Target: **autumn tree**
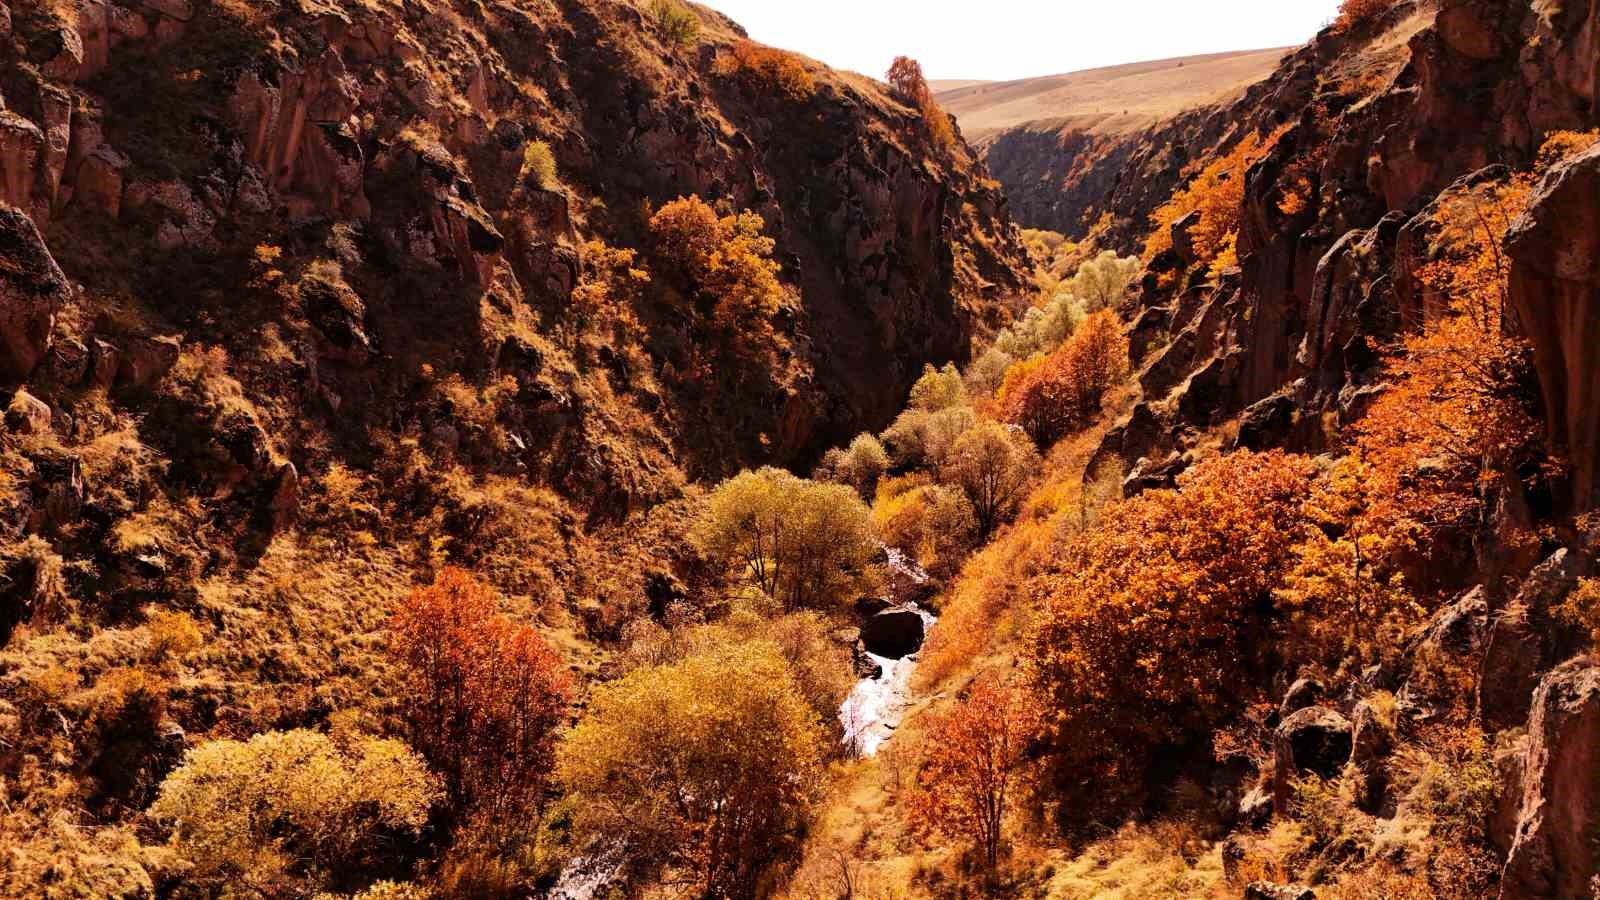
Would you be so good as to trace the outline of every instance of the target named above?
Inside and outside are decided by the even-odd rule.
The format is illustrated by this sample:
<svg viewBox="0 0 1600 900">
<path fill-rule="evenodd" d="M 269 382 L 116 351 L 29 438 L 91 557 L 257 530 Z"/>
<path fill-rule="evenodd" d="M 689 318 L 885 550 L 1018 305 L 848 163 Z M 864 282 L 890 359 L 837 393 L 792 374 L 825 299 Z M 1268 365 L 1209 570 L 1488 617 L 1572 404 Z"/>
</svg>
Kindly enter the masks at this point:
<svg viewBox="0 0 1600 900">
<path fill-rule="evenodd" d="M 882 439 L 896 464 L 902 467 L 938 466 L 956 439 L 976 422 L 976 414 L 969 402 L 964 381 L 959 371 L 951 364 L 937 370 L 928 364 L 911 389 L 907 407 L 883 433 Z"/>
<path fill-rule="evenodd" d="M 185 877 L 197 882 L 242 887 L 262 896 L 288 896 L 303 893 L 292 888 L 294 878 L 309 877 L 314 884 L 322 876 L 366 865 L 383 852 L 384 834 L 419 831 L 440 794 L 439 785 L 420 758 L 399 741 L 360 736 L 339 740 L 308 730 L 260 733 L 247 741 L 217 740 L 193 748 L 162 784 L 149 813 L 151 820 L 171 825 L 175 845 L 194 868 Z"/>
<path fill-rule="evenodd" d="M 1148 749 L 1196 735 L 1239 708 L 1247 688 L 1262 671 L 1270 642 L 1263 613 L 1291 552 L 1313 472 L 1309 460 L 1280 453 L 1240 453 L 1205 461 L 1180 478 L 1177 490 L 1154 490 L 1106 508 L 1091 529 L 1065 539 L 1048 558 L 1048 566 L 1024 588 L 1042 609 L 1026 638 L 1029 677 L 1050 717 L 1058 774 L 1066 779 L 1138 771 L 1138 758 Z"/>
<path fill-rule="evenodd" d="M 525 803 L 536 805 L 550 768 L 555 735 L 571 699 L 571 677 L 560 657 L 530 625 L 517 623 L 498 611 L 499 597 L 490 587 L 465 571 L 448 567 L 427 587 L 418 588 L 395 606 L 390 617 L 389 653 L 404 674 L 403 703 L 413 742 L 442 776 L 454 808 L 514 809 Z"/>
<path fill-rule="evenodd" d="M 881 442 L 871 434 L 863 433 L 852 440 L 846 448 L 830 450 L 819 465 L 816 474 L 818 478 L 836 481 L 852 486 L 865 497 L 871 497 L 880 478 L 889 467 L 890 462 L 888 454 Z"/>
<path fill-rule="evenodd" d="M 741 579 L 790 608 L 825 608 L 852 599 L 872 581 L 870 562 L 877 549 L 868 508 L 858 494 L 848 486 L 803 480 L 781 469 L 770 467 L 744 472 L 723 482 L 714 490 L 691 537 L 706 556 L 728 567 Z"/>
<path fill-rule="evenodd" d="M 1002 418 L 1023 428 L 1040 447 L 1049 447 L 1066 434 L 1087 426 L 1099 412 L 1107 392 L 1125 375 L 1128 364 L 1128 344 L 1119 322 L 1109 310 L 1103 310 L 1089 317 L 1065 344 L 1049 356 L 1014 365 L 1000 385 L 995 402 Z"/>
<path fill-rule="evenodd" d="M 1061 290 L 1070 296 L 1078 298 L 1087 312 L 1095 312 L 1113 307 L 1121 300 L 1124 292 L 1144 267 L 1137 257 L 1118 257 L 1114 251 L 1107 250 L 1080 265 L 1073 277 L 1064 282 Z"/>
<path fill-rule="evenodd" d="M 640 669 L 594 690 L 587 714 L 562 744 L 558 765 L 559 780 L 576 803 L 579 846 L 594 840 L 620 841 L 629 848 L 631 859 L 652 870 L 649 874 L 692 885 L 700 896 L 752 898 L 768 865 L 796 849 L 808 807 L 818 795 L 822 746 L 819 726 L 775 644 L 757 641 L 722 648 L 665 666 Z"/>
<path fill-rule="evenodd" d="M 968 842 L 979 855 L 988 887 L 995 887 L 1006 820 L 1026 766 L 1025 749 L 1035 733 L 1039 714 L 1028 692 L 1012 688 L 992 673 L 980 676 L 948 710 L 928 715 L 923 743 L 925 758 L 918 775 L 917 789 L 908 803 L 918 824 L 925 830 Z"/>
<path fill-rule="evenodd" d="M 772 325 L 785 297 L 778 275 L 782 268 L 772 258 L 775 242 L 764 234 L 766 224 L 759 214 L 748 211 L 719 217 L 701 198 L 691 195 L 664 205 L 649 221 L 658 257 L 671 267 L 708 312 L 709 321 L 725 352 L 733 359 L 745 362 L 765 362 L 787 343 Z"/>
<path fill-rule="evenodd" d="M 1397 648 L 1408 627 L 1415 623 L 1423 610 L 1405 588 L 1397 559 L 1411 546 L 1413 534 L 1374 514 L 1389 499 L 1373 495 L 1377 484 L 1371 468 L 1359 451 L 1341 459 L 1319 480 L 1303 508 L 1304 525 L 1282 585 L 1274 595 L 1288 615 L 1296 649 L 1335 666 L 1348 654 L 1360 661 L 1385 648 Z"/>
<path fill-rule="evenodd" d="M 1211 266 L 1220 258 L 1232 258 L 1236 252 L 1236 243 L 1242 215 L 1246 174 L 1250 167 L 1268 152 L 1282 134 L 1281 129 L 1263 140 L 1258 134 L 1250 133 L 1227 151 L 1214 155 L 1164 204 L 1152 214 L 1152 231 L 1145 245 L 1143 260 L 1148 263 L 1173 246 L 1172 225 L 1191 213 L 1198 213 L 1198 221 L 1188 230 L 1189 240 L 1199 264 Z"/>
<path fill-rule="evenodd" d="M 954 131 L 948 116 L 938 105 L 917 61 L 904 55 L 894 59 L 886 75 L 886 79 L 897 97 L 920 112 L 935 144 L 949 151 L 953 149 L 956 143 Z"/>
<path fill-rule="evenodd" d="M 1039 464 L 1038 452 L 1024 433 L 990 421 L 980 421 L 954 441 L 941 467 L 940 481 L 958 488 L 966 495 L 976 519 L 980 540 L 992 535 L 996 528 L 1014 512 Z"/>
<path fill-rule="evenodd" d="M 1367 25 L 1375 20 L 1395 5 L 1396 0 L 1342 0 L 1335 21 L 1335 29 L 1342 31 L 1347 31 Z"/>
</svg>

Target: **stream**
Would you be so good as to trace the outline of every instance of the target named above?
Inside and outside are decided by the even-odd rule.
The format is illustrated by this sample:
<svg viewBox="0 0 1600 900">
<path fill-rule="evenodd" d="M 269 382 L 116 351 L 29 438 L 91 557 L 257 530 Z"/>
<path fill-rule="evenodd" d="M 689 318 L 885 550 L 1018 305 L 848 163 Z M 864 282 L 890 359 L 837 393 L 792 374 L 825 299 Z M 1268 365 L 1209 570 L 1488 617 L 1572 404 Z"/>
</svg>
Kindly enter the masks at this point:
<svg viewBox="0 0 1600 900">
<path fill-rule="evenodd" d="M 869 618 L 862 630 L 865 658 L 877 668 L 876 674 L 859 680 L 840 707 L 839 718 L 844 730 L 844 741 L 861 757 L 872 757 L 899 725 L 909 703 L 910 683 L 922 645 L 937 618 L 913 601 L 896 602 L 895 597 L 909 593 L 928 582 L 928 573 L 897 548 L 885 547 L 891 576 L 889 595 L 883 599 L 888 605 Z M 881 636 L 873 635 L 872 620 L 902 623 Z M 920 618 L 920 628 L 912 628 L 914 639 L 905 626 L 909 616 Z"/>
</svg>

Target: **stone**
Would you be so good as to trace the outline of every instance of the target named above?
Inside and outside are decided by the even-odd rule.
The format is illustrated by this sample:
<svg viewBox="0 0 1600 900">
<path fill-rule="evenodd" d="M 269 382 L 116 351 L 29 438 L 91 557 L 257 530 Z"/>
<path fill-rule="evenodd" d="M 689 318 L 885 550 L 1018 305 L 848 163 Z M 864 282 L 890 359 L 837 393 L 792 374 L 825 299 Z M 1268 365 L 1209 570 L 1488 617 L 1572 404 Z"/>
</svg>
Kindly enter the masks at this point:
<svg viewBox="0 0 1600 900">
<path fill-rule="evenodd" d="M 91 342 L 91 367 L 89 375 L 91 385 L 104 390 L 110 389 L 114 383 L 121 363 L 121 352 L 119 348 L 104 339 L 94 338 Z"/>
<path fill-rule="evenodd" d="M 116 375 L 117 383 L 137 387 L 147 387 L 157 381 L 173 368 L 181 352 L 181 345 L 177 338 L 168 336 L 149 336 L 130 339 L 124 352 L 120 354 Z"/>
<path fill-rule="evenodd" d="M 1322 707 L 1311 707 L 1300 710 L 1279 723 L 1274 738 L 1273 801 L 1275 813 L 1283 814 L 1288 810 L 1292 780 L 1300 773 L 1310 773 L 1326 779 L 1336 776 L 1350 759 L 1353 746 L 1353 728 L 1350 722 L 1334 710 Z"/>
<path fill-rule="evenodd" d="M 50 346 L 55 315 L 72 293 L 67 279 L 49 252 L 32 219 L 20 210 L 0 204 L 0 378 L 18 381 L 25 379 L 43 359 Z"/>
<path fill-rule="evenodd" d="M 60 384 L 66 386 L 76 386 L 83 382 L 88 373 L 91 357 L 88 346 L 74 337 L 54 342 L 49 355 L 48 370 L 50 377 Z"/>
<path fill-rule="evenodd" d="M 269 518 L 274 531 L 280 531 L 292 525 L 298 515 L 301 495 L 301 480 L 296 467 L 291 462 L 285 462 L 279 469 L 268 505 Z"/>
<path fill-rule="evenodd" d="M 1506 241 L 1511 262 L 1509 293 L 1522 328 L 1532 345 L 1535 366 L 1542 391 L 1548 440 L 1571 461 L 1573 498 L 1579 509 L 1588 509 L 1600 500 L 1600 201 L 1600 145 L 1555 166 L 1540 182 L 1524 215 L 1513 224 Z"/>
<path fill-rule="evenodd" d="M 1313 678 L 1303 677 L 1296 680 L 1286 692 L 1280 705 L 1280 715 L 1285 718 L 1300 710 L 1314 705 L 1320 701 L 1326 692 L 1321 682 Z"/>
<path fill-rule="evenodd" d="M 1476 699 L 1477 710 L 1488 728 L 1497 730 L 1518 725 L 1526 720 L 1540 673 L 1552 663 L 1552 632 L 1547 618 L 1550 607 L 1564 598 L 1587 568 L 1579 558 L 1563 548 L 1552 555 L 1529 574 L 1511 601 L 1493 616 L 1486 638 Z"/>
<path fill-rule="evenodd" d="M 1184 268 L 1194 265 L 1198 260 L 1198 255 L 1193 243 L 1193 231 L 1200 223 L 1203 214 L 1198 210 L 1193 210 L 1172 223 L 1170 229 L 1172 248 Z"/>
<path fill-rule="evenodd" d="M 51 430 L 52 412 L 50 406 L 20 387 L 13 396 L 4 414 L 4 419 L 7 429 L 16 434 L 46 434 Z"/>
<path fill-rule="evenodd" d="M 924 639 L 925 623 L 921 614 L 917 610 L 906 608 L 889 608 L 866 618 L 861 629 L 861 642 L 868 653 L 892 659 L 898 659 L 918 652 Z"/>
<path fill-rule="evenodd" d="M 1556 668 L 1539 683 L 1527 729 L 1528 740 L 1521 764 L 1521 802 L 1515 834 L 1501 881 L 1500 900 L 1537 900 L 1588 896 L 1600 859 L 1600 850 L 1592 838 L 1600 821 L 1600 685 L 1600 666 L 1581 657 Z"/>
</svg>

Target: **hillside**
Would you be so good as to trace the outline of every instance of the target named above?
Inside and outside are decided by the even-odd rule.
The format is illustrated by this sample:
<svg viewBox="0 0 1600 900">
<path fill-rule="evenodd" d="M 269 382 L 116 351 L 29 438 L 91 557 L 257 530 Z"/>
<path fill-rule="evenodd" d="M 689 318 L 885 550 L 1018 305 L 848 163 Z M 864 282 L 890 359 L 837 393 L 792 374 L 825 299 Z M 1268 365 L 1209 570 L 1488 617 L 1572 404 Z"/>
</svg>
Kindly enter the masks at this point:
<svg viewBox="0 0 1600 900">
<path fill-rule="evenodd" d="M 548 681 L 552 704 L 614 669 L 620 633 L 673 604 L 714 605 L 687 527 L 707 483 L 755 464 L 804 464 L 842 436 L 887 423 L 923 366 L 967 359 L 976 340 L 1009 322 L 1021 298 L 1027 263 L 997 188 L 964 143 L 942 140 L 881 84 L 747 41 L 736 25 L 704 8 L 608 0 L 489 3 L 13 3 L 1 29 L 0 372 L 8 399 L 0 471 L 0 896 L 197 896 L 223 889 L 273 897 L 362 887 L 377 877 L 498 865 L 487 844 L 539 825 L 547 771 L 520 782 L 567 706 L 495 743 L 493 791 L 409 716 L 395 605 L 451 570 L 470 569 L 494 596 L 478 642 Z M 295 830 L 312 812 L 283 809 L 212 856 L 174 851 L 191 811 L 174 799 L 168 820 L 145 815 L 186 752 L 291 754 L 297 746 L 335 771 L 358 754 L 416 789 L 419 807 L 384 808 L 379 843 Z M 522 811 L 493 817 L 464 799 L 475 785 Z M 550 875 L 529 861 L 503 870 L 509 893 Z M 327 785 L 296 796 L 321 803 L 349 795 Z M 447 782 L 452 803 L 434 803 L 429 770 Z"/>
<path fill-rule="evenodd" d="M 1139 130 L 1191 108 L 1223 102 L 1270 74 L 1290 47 L 1156 60 L 1007 82 L 933 83 L 939 103 L 959 121 L 966 137 L 982 145 L 1004 131 L 1021 127 L 1039 131 L 1072 131 L 1095 135 L 1123 134 Z"/>
</svg>

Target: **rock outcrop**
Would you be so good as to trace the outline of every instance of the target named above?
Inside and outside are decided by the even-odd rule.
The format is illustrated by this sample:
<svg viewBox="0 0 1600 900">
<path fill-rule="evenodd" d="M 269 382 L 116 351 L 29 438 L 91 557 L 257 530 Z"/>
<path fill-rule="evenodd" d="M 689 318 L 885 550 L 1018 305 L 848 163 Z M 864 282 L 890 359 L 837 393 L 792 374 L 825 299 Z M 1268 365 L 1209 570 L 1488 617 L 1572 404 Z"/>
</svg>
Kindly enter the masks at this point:
<svg viewBox="0 0 1600 900">
<path fill-rule="evenodd" d="M 1520 325 L 1532 343 L 1544 401 L 1544 417 L 1550 443 L 1572 463 L 1573 495 L 1580 512 L 1600 501 L 1600 343 L 1600 145 L 1556 166 L 1540 183 L 1527 212 L 1516 222 L 1507 241 L 1511 258 L 1510 293 Z"/>
<path fill-rule="evenodd" d="M 1302 709 L 1281 721 L 1275 731 L 1272 782 L 1274 810 L 1280 814 L 1286 812 L 1291 798 L 1292 780 L 1302 773 L 1309 773 L 1325 779 L 1335 777 L 1351 758 L 1353 743 L 1353 725 L 1335 710 L 1315 706 Z"/>
<path fill-rule="evenodd" d="M 34 222 L 23 212 L 13 207 L 0 206 L 0 379 L 23 380 L 40 364 L 49 348 L 56 314 L 71 295 L 67 279 L 44 243 Z"/>
<path fill-rule="evenodd" d="M 1534 697 L 1527 742 L 1520 761 L 1520 788 L 1510 795 L 1519 799 L 1516 828 L 1501 884 L 1501 900 L 1534 900 L 1586 896 L 1600 867 L 1600 854 L 1592 837 L 1600 823 L 1600 690 L 1600 667 L 1580 658 L 1553 670 L 1542 680 Z"/>
</svg>

